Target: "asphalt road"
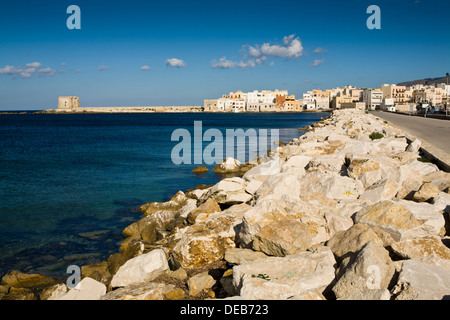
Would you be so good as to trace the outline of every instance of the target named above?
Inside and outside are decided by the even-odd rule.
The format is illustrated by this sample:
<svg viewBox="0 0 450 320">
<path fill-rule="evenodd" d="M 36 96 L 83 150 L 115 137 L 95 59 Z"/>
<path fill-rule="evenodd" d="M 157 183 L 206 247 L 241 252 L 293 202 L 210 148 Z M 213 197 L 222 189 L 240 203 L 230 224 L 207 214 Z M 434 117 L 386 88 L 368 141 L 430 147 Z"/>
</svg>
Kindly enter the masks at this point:
<svg viewBox="0 0 450 320">
<path fill-rule="evenodd" d="M 376 111 L 371 113 L 376 116 L 384 119 L 400 129 L 407 131 L 418 138 L 425 141 L 434 146 L 450 154 L 450 120 L 444 120 L 399 114 L 387 112 Z"/>
</svg>

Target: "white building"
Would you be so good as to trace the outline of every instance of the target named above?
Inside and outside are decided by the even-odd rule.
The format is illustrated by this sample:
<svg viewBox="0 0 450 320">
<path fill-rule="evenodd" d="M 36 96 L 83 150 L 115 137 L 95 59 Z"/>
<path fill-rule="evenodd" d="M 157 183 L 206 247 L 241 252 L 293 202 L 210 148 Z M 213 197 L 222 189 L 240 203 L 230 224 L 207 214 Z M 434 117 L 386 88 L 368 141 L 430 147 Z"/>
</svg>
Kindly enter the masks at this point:
<svg viewBox="0 0 450 320">
<path fill-rule="evenodd" d="M 319 110 L 325 109 L 329 109 L 330 107 L 330 101 L 328 96 L 324 97 L 313 97 L 313 101 L 315 104 L 315 108 Z"/>
<path fill-rule="evenodd" d="M 232 106 L 232 111 L 235 112 L 242 112 L 246 110 L 246 101 L 243 99 L 233 99 Z"/>
<path fill-rule="evenodd" d="M 368 110 L 373 110 L 380 109 L 383 99 L 383 93 L 381 90 L 377 89 L 365 89 L 362 94 L 362 98 L 365 103 Z"/>
<path fill-rule="evenodd" d="M 314 102 L 313 98 L 314 98 L 312 91 L 308 91 L 305 93 L 303 93 L 303 103 L 306 105 Z"/>
<path fill-rule="evenodd" d="M 437 86 L 437 87 L 442 89 L 447 97 L 449 97 L 450 95 L 450 85 L 447 85 L 443 83 L 438 85 Z"/>
<path fill-rule="evenodd" d="M 260 111 L 260 107 L 262 100 L 262 93 L 256 90 L 252 91 L 254 92 L 248 92 L 247 95 L 247 111 L 252 112 L 258 112 Z"/>
<path fill-rule="evenodd" d="M 385 111 L 394 112 L 396 111 L 394 100 L 394 98 L 384 98 L 381 105 L 381 109 Z"/>
</svg>

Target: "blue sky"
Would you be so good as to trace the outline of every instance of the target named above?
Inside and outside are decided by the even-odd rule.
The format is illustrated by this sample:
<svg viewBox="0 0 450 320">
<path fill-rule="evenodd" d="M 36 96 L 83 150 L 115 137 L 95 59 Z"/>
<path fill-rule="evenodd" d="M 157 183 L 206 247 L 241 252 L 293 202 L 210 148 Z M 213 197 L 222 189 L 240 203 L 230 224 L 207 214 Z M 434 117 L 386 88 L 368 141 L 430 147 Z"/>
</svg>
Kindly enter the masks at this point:
<svg viewBox="0 0 450 320">
<path fill-rule="evenodd" d="M 224 93 L 239 90 L 286 89 L 299 96 L 305 91 L 316 88 L 324 89 L 351 84 L 360 87 L 376 87 L 381 84 L 441 76 L 450 71 L 450 22 L 447 15 L 450 10 L 450 2 L 445 0 L 401 0 L 379 1 L 374 0 L 310 1 L 291 0 L 263 1 L 215 1 L 211 0 L 181 1 L 114 1 L 55 0 L 2 2 L 0 13 L 0 110 L 41 109 L 56 108 L 58 95 L 78 95 L 82 106 L 197 105 L 202 105 L 203 99 L 219 97 Z M 81 30 L 70 30 L 66 27 L 67 7 L 73 4 L 81 8 Z M 369 30 L 366 26 L 368 5 L 377 4 L 381 10 L 381 30 Z"/>
</svg>

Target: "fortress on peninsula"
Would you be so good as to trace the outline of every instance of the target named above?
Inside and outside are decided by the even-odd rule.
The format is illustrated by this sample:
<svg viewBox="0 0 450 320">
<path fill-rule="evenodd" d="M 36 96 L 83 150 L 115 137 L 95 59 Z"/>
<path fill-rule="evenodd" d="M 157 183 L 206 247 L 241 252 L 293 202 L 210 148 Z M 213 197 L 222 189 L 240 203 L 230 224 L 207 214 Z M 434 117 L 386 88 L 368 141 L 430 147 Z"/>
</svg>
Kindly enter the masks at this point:
<svg viewBox="0 0 450 320">
<path fill-rule="evenodd" d="M 80 107 L 79 97 L 75 96 L 60 96 L 58 99 L 58 108 L 47 110 L 42 112 L 47 113 L 139 113 L 150 112 L 148 113 L 157 112 L 200 112 L 203 110 L 203 106 L 140 106 L 126 107 L 128 106 L 120 107 Z"/>
</svg>

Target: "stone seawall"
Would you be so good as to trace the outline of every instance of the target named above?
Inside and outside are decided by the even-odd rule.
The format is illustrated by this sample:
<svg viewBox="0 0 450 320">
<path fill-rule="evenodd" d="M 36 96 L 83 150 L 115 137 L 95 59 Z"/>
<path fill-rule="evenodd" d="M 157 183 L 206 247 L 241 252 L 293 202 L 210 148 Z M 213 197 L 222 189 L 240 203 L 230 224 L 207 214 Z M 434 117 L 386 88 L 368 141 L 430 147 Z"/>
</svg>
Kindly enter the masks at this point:
<svg viewBox="0 0 450 320">
<path fill-rule="evenodd" d="M 87 107 L 71 109 L 52 109 L 41 111 L 36 113 L 161 113 L 165 113 L 163 112 L 172 113 L 195 112 L 201 112 L 204 108 L 201 106 L 144 106 L 140 107 Z"/>
<path fill-rule="evenodd" d="M 164 300 L 221 298 L 232 299 L 325 300 L 440 300 L 448 297 L 450 290 L 450 174 L 442 171 L 434 164 L 424 161 L 420 153 L 421 140 L 407 141 L 403 132 L 372 115 L 356 110 L 341 110 L 309 127 L 307 133 L 285 145 L 276 148 L 267 156 L 243 165 L 227 160 L 217 167 L 232 172 L 240 172 L 239 176 L 224 179 L 212 186 L 200 186 L 194 190 L 180 191 L 167 202 L 149 202 L 140 207 L 142 219 L 128 226 L 123 232 L 126 237 L 118 252 L 102 263 L 82 267 L 84 285 L 68 291 L 63 283 L 46 288 L 44 298 L 73 299 L 84 297 L 107 300 L 152 299 Z M 19 277 L 15 274 L 8 276 L 7 280 Z"/>
</svg>

